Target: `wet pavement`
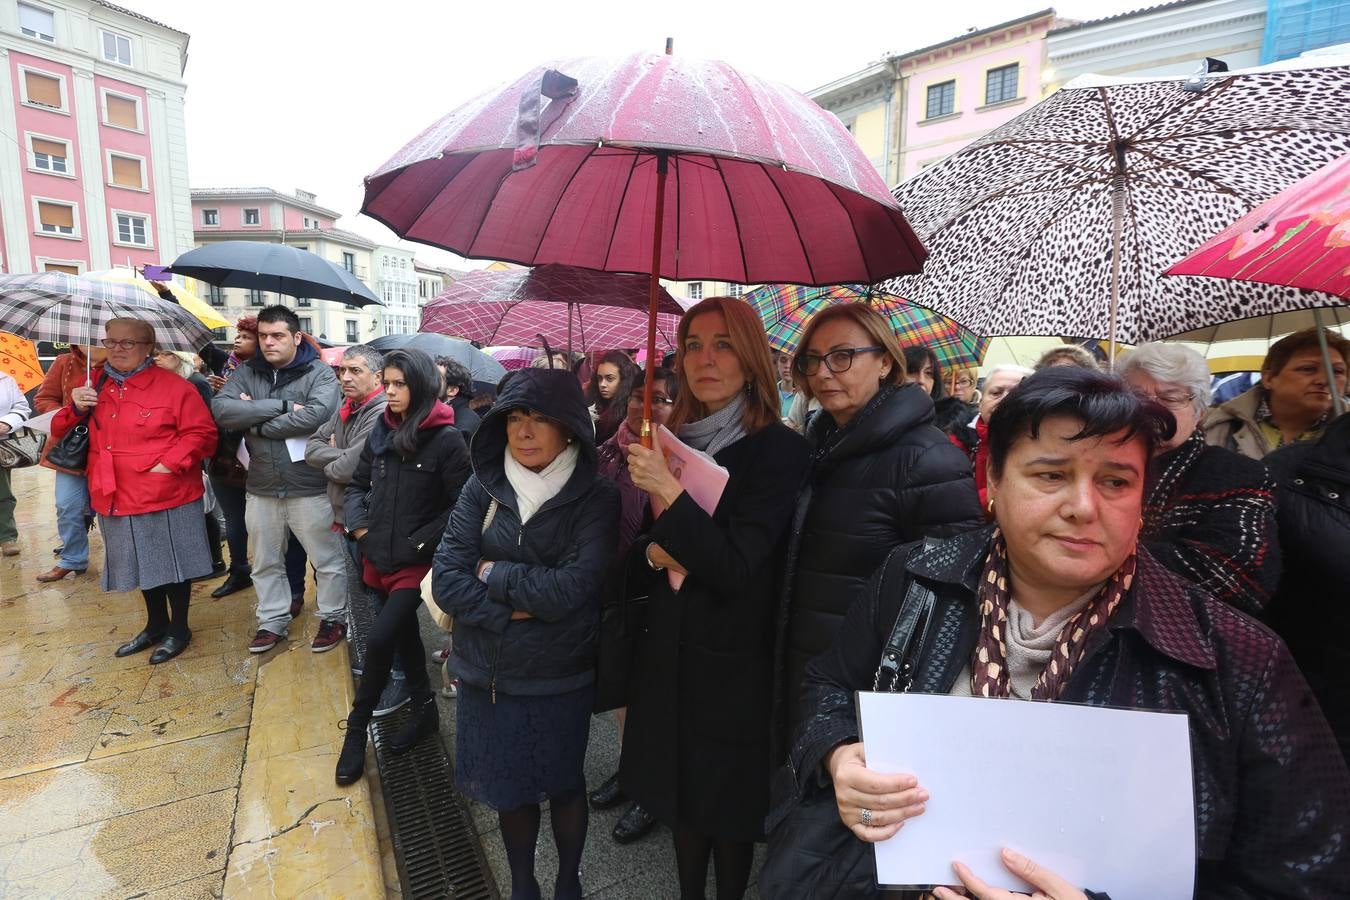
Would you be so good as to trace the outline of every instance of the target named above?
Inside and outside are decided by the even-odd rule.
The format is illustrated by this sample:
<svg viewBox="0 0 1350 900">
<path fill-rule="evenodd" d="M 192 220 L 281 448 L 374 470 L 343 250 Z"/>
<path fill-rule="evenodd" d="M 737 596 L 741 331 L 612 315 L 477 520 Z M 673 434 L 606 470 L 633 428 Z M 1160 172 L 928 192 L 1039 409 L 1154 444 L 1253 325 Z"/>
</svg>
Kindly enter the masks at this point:
<svg viewBox="0 0 1350 900">
<path fill-rule="evenodd" d="M 331 778 L 352 693 L 346 645 L 318 655 L 308 649 L 315 627 L 312 578 L 305 612 L 291 626 L 290 641 L 256 657 L 245 648 L 256 627 L 252 589 L 216 601 L 208 596 L 219 580 L 194 585 L 190 614 L 193 642 L 176 660 L 151 668 L 144 653 L 117 660 L 112 651 L 142 628 L 145 610 L 139 593 L 105 594 L 98 588 L 103 549 L 96 531 L 91 538 L 91 568 L 84 576 L 42 586 L 33 577 L 52 566 L 56 535 L 51 472 L 41 468 L 13 472 L 22 555 L 0 560 L 0 897 L 398 897 L 392 850 L 372 779 L 342 789 Z"/>
</svg>

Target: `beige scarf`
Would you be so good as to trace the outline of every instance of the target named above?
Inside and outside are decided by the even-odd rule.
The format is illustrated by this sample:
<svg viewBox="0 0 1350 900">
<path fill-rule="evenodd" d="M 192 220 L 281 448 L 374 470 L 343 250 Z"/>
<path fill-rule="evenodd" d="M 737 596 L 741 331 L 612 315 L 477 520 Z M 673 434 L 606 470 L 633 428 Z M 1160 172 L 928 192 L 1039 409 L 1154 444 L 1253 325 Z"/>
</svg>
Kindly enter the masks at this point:
<svg viewBox="0 0 1350 900">
<path fill-rule="evenodd" d="M 578 445 L 571 441 L 566 447 L 547 467 L 537 473 L 517 462 L 508 448 L 505 452 L 505 474 L 515 493 L 517 501 L 517 510 L 522 525 L 526 523 L 541 507 L 559 493 L 567 483 L 575 468 L 579 455 Z"/>
</svg>

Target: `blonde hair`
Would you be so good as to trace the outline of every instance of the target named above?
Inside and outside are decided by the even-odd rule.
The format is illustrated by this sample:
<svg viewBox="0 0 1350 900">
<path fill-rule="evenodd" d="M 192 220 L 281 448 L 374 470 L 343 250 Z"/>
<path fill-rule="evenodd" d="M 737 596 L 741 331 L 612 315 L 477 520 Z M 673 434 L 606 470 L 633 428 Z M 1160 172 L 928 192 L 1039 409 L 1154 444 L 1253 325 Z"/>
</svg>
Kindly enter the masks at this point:
<svg viewBox="0 0 1350 900">
<path fill-rule="evenodd" d="M 892 364 L 889 372 L 881 379 L 882 383 L 902 385 L 906 382 L 907 363 L 891 325 L 886 318 L 870 306 L 860 303 L 850 303 L 827 307 L 814 314 L 806 323 L 793 360 L 794 379 L 809 401 L 814 398 L 809 385 L 809 379 L 800 374 L 797 361 L 805 354 L 815 331 L 825 323 L 838 319 L 845 319 L 861 327 L 876 344 L 883 347 L 886 355 L 890 357 Z"/>
<path fill-rule="evenodd" d="M 150 323 L 140 319 L 127 317 L 108 319 L 104 325 L 104 333 L 107 334 L 107 330 L 114 325 L 123 326 L 139 332 L 141 340 L 153 345 L 156 339 L 154 328 Z"/>
<path fill-rule="evenodd" d="M 780 400 L 777 387 L 778 380 L 763 324 L 758 314 L 744 300 L 727 296 L 705 298 L 684 313 L 678 326 L 677 357 L 674 368 L 678 383 L 678 392 L 668 426 L 677 433 L 680 426 L 702 419 L 709 414 L 705 405 L 696 398 L 688 382 L 684 363 L 685 345 L 692 322 L 703 313 L 721 313 L 725 321 L 732 348 L 747 379 L 747 395 L 742 422 L 746 434 L 752 434 L 780 419 Z"/>
<path fill-rule="evenodd" d="M 555 369 L 570 370 L 570 364 L 565 354 L 561 352 L 553 352 L 551 356 L 542 354 L 531 361 L 530 368 L 543 369 Z"/>
</svg>

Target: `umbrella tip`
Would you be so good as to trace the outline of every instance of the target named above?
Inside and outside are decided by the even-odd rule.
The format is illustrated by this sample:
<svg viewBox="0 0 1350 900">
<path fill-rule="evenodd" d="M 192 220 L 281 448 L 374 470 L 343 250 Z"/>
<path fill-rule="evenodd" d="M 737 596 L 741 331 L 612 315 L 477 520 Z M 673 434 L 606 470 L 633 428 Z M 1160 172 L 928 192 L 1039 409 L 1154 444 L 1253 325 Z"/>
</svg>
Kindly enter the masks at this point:
<svg viewBox="0 0 1350 900">
<path fill-rule="evenodd" d="M 665 55 L 673 55 L 673 37 L 667 37 L 665 44 Z"/>
</svg>

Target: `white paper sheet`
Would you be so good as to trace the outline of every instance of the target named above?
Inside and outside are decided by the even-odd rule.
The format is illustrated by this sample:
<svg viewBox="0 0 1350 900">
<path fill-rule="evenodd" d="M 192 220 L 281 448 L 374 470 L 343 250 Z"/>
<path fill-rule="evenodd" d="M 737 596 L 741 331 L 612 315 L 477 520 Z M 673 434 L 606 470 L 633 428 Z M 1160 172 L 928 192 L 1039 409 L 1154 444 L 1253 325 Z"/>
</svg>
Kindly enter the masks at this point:
<svg viewBox="0 0 1350 900">
<path fill-rule="evenodd" d="M 292 462 L 299 462 L 304 461 L 307 442 L 307 437 L 294 437 L 285 439 L 285 443 L 289 453 L 290 458 Z"/>
<path fill-rule="evenodd" d="M 878 882 L 883 885 L 954 884 L 950 862 L 959 859 L 990 884 L 1018 892 L 1029 889 L 1008 873 L 999 858 L 1000 847 L 1011 847 L 1081 887 L 1108 892 L 1114 900 L 1153 900 L 1192 896 L 1196 850 L 1189 734 L 1186 715 L 1100 708 L 1069 704 L 928 695 L 859 692 L 858 708 L 868 768 L 881 772 L 914 774 L 930 795 L 925 814 L 910 820 L 894 838 L 875 846 Z"/>
<path fill-rule="evenodd" d="M 52 420 L 60 408 L 32 417 L 25 421 L 24 426 L 43 433 L 50 434 Z"/>
<path fill-rule="evenodd" d="M 246 441 L 241 439 L 239 443 L 235 456 L 238 461 L 245 469 L 249 468 L 250 459 L 250 455 L 246 445 Z"/>
</svg>

